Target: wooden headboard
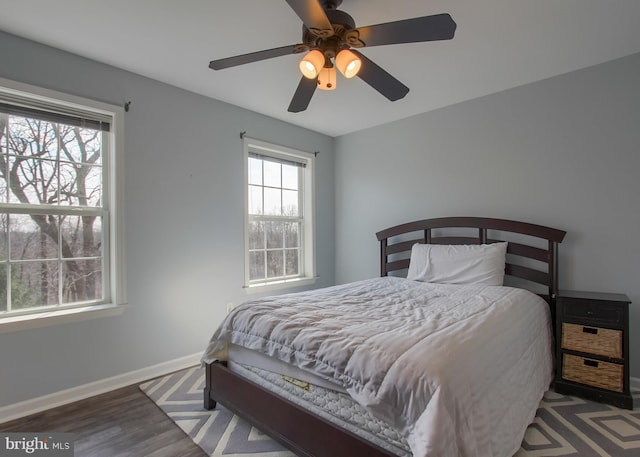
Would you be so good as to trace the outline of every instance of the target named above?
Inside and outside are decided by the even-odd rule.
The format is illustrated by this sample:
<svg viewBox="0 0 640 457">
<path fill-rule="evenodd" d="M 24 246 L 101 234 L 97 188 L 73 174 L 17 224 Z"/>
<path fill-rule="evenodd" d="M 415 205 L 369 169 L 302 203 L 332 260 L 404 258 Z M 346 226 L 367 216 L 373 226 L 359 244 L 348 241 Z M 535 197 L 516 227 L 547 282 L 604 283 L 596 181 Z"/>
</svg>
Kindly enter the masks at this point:
<svg viewBox="0 0 640 457">
<path fill-rule="evenodd" d="M 380 231 L 376 235 L 380 243 L 381 261 L 381 277 L 408 269 L 411 249 L 415 243 L 444 244 L 484 244 L 508 241 L 505 275 L 515 279 L 518 286 L 529 288 L 540 295 L 552 304 L 558 289 L 558 266 L 557 247 L 566 235 L 565 231 L 528 223 L 501 219 L 473 217 L 448 217 L 420 220 L 399 225 Z"/>
</svg>

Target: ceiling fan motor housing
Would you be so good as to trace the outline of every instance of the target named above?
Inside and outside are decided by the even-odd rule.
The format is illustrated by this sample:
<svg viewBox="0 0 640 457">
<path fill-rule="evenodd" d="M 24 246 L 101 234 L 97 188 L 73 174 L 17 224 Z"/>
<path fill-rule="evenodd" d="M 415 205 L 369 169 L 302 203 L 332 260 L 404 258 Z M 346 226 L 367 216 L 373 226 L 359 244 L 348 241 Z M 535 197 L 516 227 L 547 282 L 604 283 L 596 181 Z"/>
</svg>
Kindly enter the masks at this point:
<svg viewBox="0 0 640 457">
<path fill-rule="evenodd" d="M 348 13 L 339 10 L 326 10 L 326 14 L 333 28 L 334 32 L 332 36 L 325 38 L 320 37 L 303 25 L 303 29 L 302 40 L 304 44 L 308 45 L 310 49 L 318 49 L 322 51 L 328 59 L 334 58 L 341 49 L 346 49 L 352 46 L 345 40 L 345 34 L 350 30 L 355 29 L 355 21 Z"/>
<path fill-rule="evenodd" d="M 322 6 L 325 11 L 334 10 L 339 6 L 342 4 L 343 0 L 321 0 L 320 2 Z"/>
</svg>

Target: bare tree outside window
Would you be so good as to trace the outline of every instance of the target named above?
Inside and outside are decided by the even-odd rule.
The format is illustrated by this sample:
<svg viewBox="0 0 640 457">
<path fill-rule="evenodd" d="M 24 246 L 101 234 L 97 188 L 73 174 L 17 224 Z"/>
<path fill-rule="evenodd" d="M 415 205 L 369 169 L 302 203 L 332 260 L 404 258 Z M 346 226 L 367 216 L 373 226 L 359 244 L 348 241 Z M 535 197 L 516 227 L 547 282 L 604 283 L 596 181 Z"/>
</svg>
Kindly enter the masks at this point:
<svg viewBox="0 0 640 457">
<path fill-rule="evenodd" d="M 105 133 L 99 129 L 83 127 L 27 116 L 11 114 L 0 110 L 0 225 L 0 313 L 54 305 L 65 305 L 103 300 L 103 228 L 102 167 Z"/>
</svg>

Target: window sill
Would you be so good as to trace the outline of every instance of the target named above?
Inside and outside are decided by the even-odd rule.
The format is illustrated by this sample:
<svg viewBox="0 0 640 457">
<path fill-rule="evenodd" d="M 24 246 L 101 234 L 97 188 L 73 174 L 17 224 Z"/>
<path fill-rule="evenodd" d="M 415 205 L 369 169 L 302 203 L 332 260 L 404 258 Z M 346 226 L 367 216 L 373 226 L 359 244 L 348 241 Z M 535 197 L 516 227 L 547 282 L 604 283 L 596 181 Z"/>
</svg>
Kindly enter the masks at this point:
<svg viewBox="0 0 640 457">
<path fill-rule="evenodd" d="M 304 277 L 306 278 L 301 278 L 278 281 L 274 281 L 272 282 L 245 286 L 245 289 L 249 294 L 263 292 L 267 292 L 276 290 L 280 290 L 303 286 L 311 285 L 315 283 L 318 277 Z"/>
<path fill-rule="evenodd" d="M 6 333 L 39 328 L 68 323 L 79 322 L 92 319 L 119 315 L 123 313 L 126 307 L 125 304 L 116 305 L 112 304 L 104 304 L 46 312 L 35 314 L 15 316 L 0 318 L 0 333 Z"/>
</svg>

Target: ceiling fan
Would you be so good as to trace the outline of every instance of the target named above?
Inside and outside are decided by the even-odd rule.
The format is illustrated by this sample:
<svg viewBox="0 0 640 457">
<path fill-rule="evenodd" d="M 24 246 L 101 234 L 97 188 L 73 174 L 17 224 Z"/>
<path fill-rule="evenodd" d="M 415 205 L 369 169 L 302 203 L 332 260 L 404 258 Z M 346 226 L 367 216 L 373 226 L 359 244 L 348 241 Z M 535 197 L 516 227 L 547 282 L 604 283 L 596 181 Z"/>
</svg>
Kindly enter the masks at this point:
<svg viewBox="0 0 640 457">
<path fill-rule="evenodd" d="M 453 39 L 456 25 L 449 14 L 439 14 L 356 28 L 354 19 L 348 14 L 337 9 L 343 0 L 285 0 L 303 22 L 302 43 L 285 46 L 211 61 L 209 67 L 214 70 L 218 70 L 290 54 L 307 53 L 300 63 L 300 69 L 303 75 L 288 108 L 288 112 L 300 112 L 306 109 L 317 87 L 324 90 L 331 90 L 336 88 L 336 66 L 346 78 L 357 76 L 391 101 L 401 99 L 409 92 L 409 88 L 354 48 L 395 44 L 433 41 Z"/>
</svg>

